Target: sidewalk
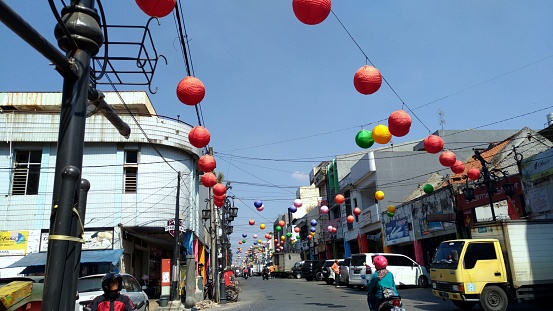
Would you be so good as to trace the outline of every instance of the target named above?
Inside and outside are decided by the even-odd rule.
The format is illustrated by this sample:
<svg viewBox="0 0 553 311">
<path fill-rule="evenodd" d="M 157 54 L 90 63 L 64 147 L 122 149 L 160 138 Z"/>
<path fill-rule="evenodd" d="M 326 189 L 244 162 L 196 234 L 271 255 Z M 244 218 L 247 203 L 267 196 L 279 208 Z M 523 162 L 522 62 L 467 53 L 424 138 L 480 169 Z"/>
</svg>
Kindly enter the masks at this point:
<svg viewBox="0 0 553 311">
<path fill-rule="evenodd" d="M 225 305 L 220 305 L 209 300 L 201 301 L 202 302 L 197 302 L 195 307 L 191 308 L 184 308 L 184 304 L 179 301 L 169 301 L 167 307 L 159 307 L 159 299 L 149 299 L 149 311 L 172 311 L 193 310 L 220 309 L 224 309 Z"/>
</svg>

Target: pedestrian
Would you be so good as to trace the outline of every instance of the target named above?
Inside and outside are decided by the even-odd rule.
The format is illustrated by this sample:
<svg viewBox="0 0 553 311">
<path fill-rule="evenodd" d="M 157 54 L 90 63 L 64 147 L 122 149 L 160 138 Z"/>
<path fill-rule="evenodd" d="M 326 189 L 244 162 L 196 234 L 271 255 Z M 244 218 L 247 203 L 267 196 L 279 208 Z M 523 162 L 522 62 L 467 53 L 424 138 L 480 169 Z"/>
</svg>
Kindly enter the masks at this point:
<svg viewBox="0 0 553 311">
<path fill-rule="evenodd" d="M 331 267 L 331 269 L 334 273 L 335 274 L 334 278 L 336 287 L 341 287 L 339 286 L 340 280 L 340 272 L 338 263 L 338 259 L 336 259 L 334 263 Z"/>
<path fill-rule="evenodd" d="M 104 294 L 96 297 L 89 303 L 88 307 L 93 311 L 132 311 L 135 309 L 131 299 L 126 295 L 120 293 L 122 286 L 122 277 L 119 273 L 108 272 L 102 279 L 101 283 Z"/>
<path fill-rule="evenodd" d="M 139 284 L 142 286 L 148 286 L 149 280 L 149 276 L 146 274 L 144 274 L 139 281 Z"/>
</svg>

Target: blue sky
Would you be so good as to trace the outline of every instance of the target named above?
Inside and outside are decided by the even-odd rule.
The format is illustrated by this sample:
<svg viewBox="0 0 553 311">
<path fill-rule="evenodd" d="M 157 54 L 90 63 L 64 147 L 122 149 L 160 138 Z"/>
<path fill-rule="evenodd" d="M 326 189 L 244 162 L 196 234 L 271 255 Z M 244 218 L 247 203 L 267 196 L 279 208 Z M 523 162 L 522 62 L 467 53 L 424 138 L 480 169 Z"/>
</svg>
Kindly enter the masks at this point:
<svg viewBox="0 0 553 311">
<path fill-rule="evenodd" d="M 297 186 L 308 185 L 308 175 L 313 166 L 336 155 L 360 151 L 354 141 L 355 134 L 363 128 L 370 129 L 406 104 L 415 114 L 411 131 L 406 137 L 392 139 L 394 143 L 422 139 L 432 132 L 441 128 L 438 112 L 444 112 L 444 129 L 519 129 L 525 126 L 538 130 L 543 128 L 553 103 L 553 2 L 548 0 L 528 1 L 471 0 L 437 1 L 390 1 L 334 0 L 332 9 L 370 60 L 380 71 L 391 87 L 385 84 L 374 95 L 361 95 L 353 88 L 353 74 L 366 63 L 365 57 L 332 13 L 323 23 L 313 26 L 302 24 L 293 14 L 291 0 L 204 0 L 182 2 L 195 76 L 206 86 L 206 96 L 201 105 L 205 125 L 212 134 L 211 145 L 217 154 L 217 170 L 223 172 L 228 180 L 234 181 L 232 193 L 238 197 L 239 216 L 235 222 L 233 240 L 237 240 L 243 232 L 260 234 L 257 224 L 271 221 L 293 203 Z M 45 59 L 4 26 L 0 25 L 1 48 L 0 53 L 0 91 L 61 91 L 62 80 Z M 158 92 L 149 96 L 159 114 L 182 119 L 197 126 L 195 109 L 180 103 L 175 94 L 176 84 L 187 75 L 178 45 L 174 18 L 170 14 L 151 26 L 153 38 L 158 52 L 167 58 L 169 65 L 159 64 L 152 85 Z M 8 4 L 55 46 L 53 32 L 55 20 L 46 1 L 6 0 Z M 133 1 L 104 1 L 108 24 L 144 25 L 148 18 Z M 255 199 L 263 199 L 266 209 L 259 214 L 252 205 Z M 117 86 L 118 90 L 148 90 L 143 86 Z M 251 228 L 246 222 L 252 217 L 257 225 Z M 104 86 L 100 90 L 110 91 L 112 87 Z M 261 161 L 247 158 L 273 159 Z"/>
</svg>

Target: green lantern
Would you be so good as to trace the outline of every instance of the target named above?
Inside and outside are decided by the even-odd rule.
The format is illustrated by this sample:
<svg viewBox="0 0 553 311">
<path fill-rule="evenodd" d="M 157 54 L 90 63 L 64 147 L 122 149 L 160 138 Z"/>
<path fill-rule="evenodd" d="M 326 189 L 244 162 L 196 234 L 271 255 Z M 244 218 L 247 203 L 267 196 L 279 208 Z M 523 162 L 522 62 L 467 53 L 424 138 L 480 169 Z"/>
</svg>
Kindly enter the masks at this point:
<svg viewBox="0 0 553 311">
<path fill-rule="evenodd" d="M 289 238 L 290 238 L 292 234 L 289 232 L 285 234 L 287 235 L 286 236 Z"/>
<path fill-rule="evenodd" d="M 374 141 L 372 137 L 372 132 L 364 129 L 362 129 L 362 130 L 358 132 L 355 138 L 355 141 L 358 146 L 365 149 L 370 148 L 374 143 Z"/>
<path fill-rule="evenodd" d="M 298 235 L 297 234 L 296 239 L 300 240 L 298 239 L 301 239 L 300 235 Z"/>
<path fill-rule="evenodd" d="M 387 211 L 387 215 L 390 217 L 393 217 L 395 214 L 396 213 L 388 212 Z"/>
<path fill-rule="evenodd" d="M 246 243 L 247 242 L 245 238 L 244 240 L 243 238 L 242 243 Z"/>
<path fill-rule="evenodd" d="M 425 184 L 427 185 L 424 185 L 423 190 L 426 194 L 431 194 L 434 190 L 433 186 L 429 184 Z"/>
<path fill-rule="evenodd" d="M 282 227 L 280 226 L 276 226 L 276 231 L 281 231 L 282 229 Z"/>
</svg>

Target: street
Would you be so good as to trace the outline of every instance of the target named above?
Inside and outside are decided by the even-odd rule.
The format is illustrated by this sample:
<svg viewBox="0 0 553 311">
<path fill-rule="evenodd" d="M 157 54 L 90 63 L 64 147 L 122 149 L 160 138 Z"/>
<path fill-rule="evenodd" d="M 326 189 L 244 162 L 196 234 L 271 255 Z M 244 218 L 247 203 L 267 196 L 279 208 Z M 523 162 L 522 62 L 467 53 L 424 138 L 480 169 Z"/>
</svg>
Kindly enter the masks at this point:
<svg viewBox="0 0 553 311">
<path fill-rule="evenodd" d="M 309 282 L 304 279 L 274 279 L 264 280 L 260 277 L 252 277 L 247 280 L 240 278 L 241 290 L 238 302 L 224 305 L 216 309 L 225 310 L 306 310 L 321 310 L 321 308 L 358 310 L 368 310 L 366 299 L 366 291 L 362 289 L 342 287 L 336 288 L 323 282 L 313 281 Z M 459 311 L 450 301 L 444 301 L 433 296 L 429 287 L 424 289 L 413 287 L 398 289 L 399 293 L 402 297 L 403 307 L 408 311 L 414 310 L 435 311 Z M 513 311 L 534 310 L 553 310 L 553 308 L 526 304 L 514 304 L 508 309 Z M 482 310 L 478 305 L 473 310 Z"/>
</svg>

